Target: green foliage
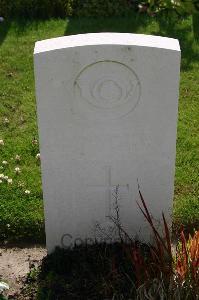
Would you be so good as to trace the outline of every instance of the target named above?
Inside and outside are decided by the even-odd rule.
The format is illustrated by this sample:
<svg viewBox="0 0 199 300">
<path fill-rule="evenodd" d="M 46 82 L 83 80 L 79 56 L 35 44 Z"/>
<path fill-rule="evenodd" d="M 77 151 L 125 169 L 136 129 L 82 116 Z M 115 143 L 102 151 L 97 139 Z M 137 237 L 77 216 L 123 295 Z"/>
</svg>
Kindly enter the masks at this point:
<svg viewBox="0 0 199 300">
<path fill-rule="evenodd" d="M 14 0 L 16 1 L 10 0 L 1 0 L 0 5 L 0 12 L 2 16 L 7 17 L 13 17 L 36 18 L 40 18 L 61 17 L 65 17 L 66 15 L 68 2 L 72 2 L 71 1 L 65 0 Z"/>
<path fill-rule="evenodd" d="M 173 8 L 173 4 L 172 0 L 147 0 L 147 2 L 145 3 L 147 3 L 149 7 L 149 11 L 156 12 L 157 12 L 167 9 L 167 10 Z"/>
<path fill-rule="evenodd" d="M 173 3 L 174 8 L 180 13 L 186 13 L 191 14 L 196 12 L 199 11 L 199 4 L 198 0 L 174 0 Z"/>
<path fill-rule="evenodd" d="M 111 16 L 125 15 L 130 9 L 132 7 L 130 6 L 128 1 L 126 0 L 116 0 L 118 1 L 112 0 L 105 0 L 107 1 L 101 0 L 84 0 L 86 1 L 80 0 L 73 0 L 73 15 L 82 16 L 106 16 L 104 17 Z"/>
<path fill-rule="evenodd" d="M 10 17 L 14 16 L 28 18 L 39 18 L 62 17 L 74 15 L 79 16 L 111 16 L 122 15 L 128 12 L 131 8 L 130 2 L 126 0 L 77 0 L 14 0 L 1 0 L 0 5 L 0 14 L 5 17 L 9 16 Z"/>
<path fill-rule="evenodd" d="M 192 15 L 192 27 L 194 35 L 194 38 L 197 42 L 199 39 L 199 1 L 197 0 L 143 0 L 139 6 L 139 11 L 142 12 L 147 12 L 149 15 L 154 16 L 159 14 L 164 17 L 166 15 L 168 19 L 169 19 L 173 18 L 174 14 L 179 16 L 184 17 L 188 15 Z"/>
<path fill-rule="evenodd" d="M 138 4 L 141 3 L 147 7 L 150 13 L 156 13 L 165 10 L 174 10 L 180 14 L 187 14 L 197 13 L 199 10 L 199 5 L 197 0 L 143 0 L 145 1 L 138 0 L 132 1 L 134 0 L 14 0 L 0 0 L 0 15 L 4 17 L 12 17 L 35 18 L 44 18 L 42 19 L 53 17 L 80 16 L 90 16 L 88 17 L 97 16 L 102 16 L 106 17 L 111 16 L 120 16 L 128 14 L 131 11 L 137 9 Z"/>
<path fill-rule="evenodd" d="M 192 15 L 192 20 L 193 28 L 194 36 L 197 41 L 199 40 L 199 12 L 194 12 Z"/>
<path fill-rule="evenodd" d="M 154 12 L 158 12 L 164 10 L 169 10 L 173 9 L 177 11 L 180 14 L 191 14 L 195 12 L 199 11 L 199 4 L 198 0 L 147 0 L 145 3 L 149 5 L 149 9 Z"/>
</svg>

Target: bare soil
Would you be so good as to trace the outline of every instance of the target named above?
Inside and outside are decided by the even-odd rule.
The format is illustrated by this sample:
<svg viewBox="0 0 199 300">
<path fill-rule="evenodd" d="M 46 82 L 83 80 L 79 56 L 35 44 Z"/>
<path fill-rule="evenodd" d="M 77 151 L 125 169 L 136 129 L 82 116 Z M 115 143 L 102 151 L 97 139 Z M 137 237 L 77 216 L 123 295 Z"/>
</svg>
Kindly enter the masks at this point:
<svg viewBox="0 0 199 300">
<path fill-rule="evenodd" d="M 11 247 L 5 246 L 0 248 L 0 281 L 3 281 L 9 284 L 10 289 L 4 294 L 10 298 L 8 299 L 17 299 L 17 295 L 19 294 L 21 289 L 24 285 L 27 275 L 29 272 L 32 264 L 36 265 L 40 263 L 43 257 L 47 255 L 47 252 L 44 246 L 38 245 L 25 246 L 17 247 Z"/>
</svg>

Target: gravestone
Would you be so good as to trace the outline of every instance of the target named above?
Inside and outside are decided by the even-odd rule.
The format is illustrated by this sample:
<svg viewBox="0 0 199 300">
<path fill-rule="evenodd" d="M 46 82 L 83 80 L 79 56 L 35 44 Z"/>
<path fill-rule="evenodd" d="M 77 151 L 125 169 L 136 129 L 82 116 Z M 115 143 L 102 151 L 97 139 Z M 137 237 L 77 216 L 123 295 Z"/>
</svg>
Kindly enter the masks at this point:
<svg viewBox="0 0 199 300">
<path fill-rule="evenodd" d="M 139 210 L 136 202 L 139 198 L 138 184 L 147 204 L 155 219 L 160 221 L 162 210 L 170 222 L 171 218 L 174 179 L 179 80 L 180 58 L 180 50 L 178 41 L 174 39 L 155 36 L 117 33 L 97 33 L 69 36 L 41 41 L 36 43 L 34 54 L 38 118 L 39 128 L 41 160 L 47 246 L 50 253 L 56 245 L 65 247 L 97 238 L 99 228 L 104 232 L 112 228 L 110 217 L 114 215 L 117 203 L 121 223 L 124 229 L 130 236 L 138 236 L 141 240 L 148 241 L 150 237 L 149 227 Z"/>
</svg>

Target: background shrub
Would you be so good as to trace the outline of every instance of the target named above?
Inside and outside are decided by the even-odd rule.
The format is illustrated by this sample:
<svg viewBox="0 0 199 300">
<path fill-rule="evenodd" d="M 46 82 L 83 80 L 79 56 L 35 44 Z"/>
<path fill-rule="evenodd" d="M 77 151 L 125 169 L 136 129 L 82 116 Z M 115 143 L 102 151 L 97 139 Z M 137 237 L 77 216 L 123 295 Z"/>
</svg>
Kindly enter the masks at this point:
<svg viewBox="0 0 199 300">
<path fill-rule="evenodd" d="M 0 0 L 0 16 L 7 17 L 14 17 L 35 18 L 39 18 L 62 17 L 74 15 L 77 16 L 113 16 L 122 15 L 126 14 L 137 0 L 73 0 L 14 0 Z"/>
<path fill-rule="evenodd" d="M 77 0 L 73 0 L 72 6 L 73 8 L 73 15 L 84 16 L 115 16 L 127 14 L 130 10 L 132 6 L 132 2 L 125 0 Z"/>
<path fill-rule="evenodd" d="M 70 2 L 72 2 L 72 0 L 14 0 L 16 1 L 10 0 L 1 0 L 0 3 L 0 15 L 4 17 L 14 17 L 35 18 L 40 18 L 61 17 L 65 17 L 67 13 L 67 7 L 70 6 Z"/>
</svg>

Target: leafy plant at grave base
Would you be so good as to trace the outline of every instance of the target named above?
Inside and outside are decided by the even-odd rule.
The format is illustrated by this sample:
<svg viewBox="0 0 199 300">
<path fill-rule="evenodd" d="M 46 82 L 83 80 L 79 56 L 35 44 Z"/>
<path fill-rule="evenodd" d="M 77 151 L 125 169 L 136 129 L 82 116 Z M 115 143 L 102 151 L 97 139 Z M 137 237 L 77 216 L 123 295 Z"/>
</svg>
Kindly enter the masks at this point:
<svg viewBox="0 0 199 300">
<path fill-rule="evenodd" d="M 170 299 L 197 299 L 197 294 L 199 298 L 199 231 L 196 231 L 192 238 L 190 234 L 187 242 L 183 231 L 181 229 L 180 240 L 176 249 L 176 254 L 174 258 L 172 251 L 172 243 L 168 225 L 167 224 L 164 214 L 162 214 L 163 224 L 163 236 L 159 233 L 154 224 L 153 219 L 150 213 L 140 190 L 139 192 L 141 203 L 137 203 L 142 213 L 149 224 L 153 233 L 154 245 L 149 245 L 149 250 L 148 254 L 144 256 L 139 244 L 132 243 L 132 245 L 123 245 L 130 263 L 133 267 L 135 273 L 138 299 L 145 299 L 146 295 L 148 295 L 149 299 L 160 299 L 164 295 Z M 117 227 L 121 242 L 123 239 L 122 234 L 131 241 L 129 237 L 122 228 L 119 216 L 118 193 L 118 187 L 116 187 L 116 191 L 114 195 L 115 199 L 115 205 L 116 217 L 111 216 L 111 219 Z"/>
<path fill-rule="evenodd" d="M 138 203 L 139 208 L 149 224 L 153 233 L 154 239 L 154 245 L 146 245 L 132 239 L 123 229 L 119 217 L 118 186 L 115 193 L 115 217 L 111 216 L 110 218 L 117 227 L 118 233 L 121 238 L 120 242 L 111 244 L 101 243 L 96 243 L 92 245 L 84 244 L 73 248 L 64 249 L 56 248 L 55 252 L 44 258 L 41 267 L 37 270 L 33 269 L 27 279 L 29 285 L 23 289 L 21 300 L 30 293 L 37 294 L 37 300 L 49 299 L 68 299 L 72 300 L 76 299 L 110 299 L 115 300 L 134 299 L 141 300 L 145 299 L 154 300 L 158 299 L 173 300 L 180 299 L 197 300 L 199 296 L 199 230 L 195 234 L 186 241 L 183 231 L 181 233 L 179 242 L 176 248 L 176 255 L 172 253 L 171 239 L 168 226 L 165 219 L 164 214 L 162 214 L 163 222 L 163 237 L 157 230 L 154 224 L 153 219 L 140 192 L 141 203 Z M 124 237 L 128 239 L 128 243 L 124 243 Z"/>
<path fill-rule="evenodd" d="M 138 204 L 141 211 L 151 228 L 153 233 L 155 244 L 154 246 L 150 245 L 150 252 L 147 258 L 143 257 L 139 247 L 134 246 L 129 250 L 128 246 L 126 250 L 129 254 L 131 262 L 135 269 L 138 299 L 144 299 L 143 297 L 148 295 L 149 299 L 158 299 L 164 295 L 168 297 L 168 299 L 198 299 L 199 295 L 199 231 L 196 231 L 193 237 L 190 234 L 188 241 L 186 241 L 185 236 L 182 229 L 180 236 L 180 240 L 176 249 L 176 253 L 175 258 L 172 253 L 171 240 L 168 226 L 165 219 L 164 214 L 162 214 L 164 229 L 164 239 L 159 233 L 155 227 L 152 217 L 150 214 L 143 197 L 139 190 L 142 205 Z"/>
<path fill-rule="evenodd" d="M 131 237 L 123 230 L 121 222 L 119 216 L 118 191 L 118 187 L 116 187 L 116 191 L 114 195 L 116 217 L 112 216 L 110 218 L 114 223 L 118 229 L 118 234 L 122 242 L 124 241 L 123 236 L 132 243 L 132 247 L 129 248 L 129 245 L 127 245 L 127 254 L 135 268 L 137 281 L 136 283 L 138 287 L 145 281 L 150 279 L 153 274 L 156 276 L 159 272 L 165 274 L 169 277 L 172 272 L 172 263 L 173 261 L 171 245 L 171 240 L 168 226 L 165 219 L 164 214 L 162 214 L 163 219 L 165 238 L 161 237 L 153 222 L 152 216 L 150 214 L 146 204 L 140 190 L 139 191 L 141 201 L 141 205 L 139 202 L 137 203 L 142 213 L 146 219 L 150 226 L 152 230 L 155 243 L 155 246 L 150 245 L 150 261 L 146 261 L 141 252 L 140 251 L 140 247 L 133 243 Z M 152 266 L 150 265 L 152 261 Z M 130 252 L 128 252 L 130 248 Z"/>
<path fill-rule="evenodd" d="M 188 241 L 186 241 L 183 231 L 182 230 L 180 238 L 180 241 L 177 248 L 176 254 L 175 267 L 176 273 L 180 282 L 183 283 L 185 289 L 190 290 L 190 287 L 197 292 L 198 292 L 198 298 L 199 296 L 199 231 L 196 231 L 193 237 L 190 234 Z"/>
</svg>

